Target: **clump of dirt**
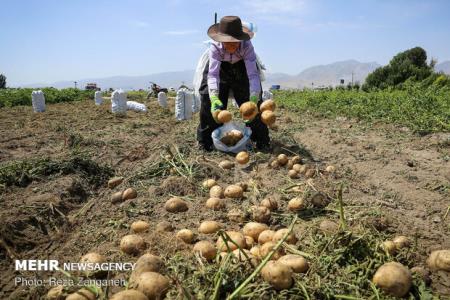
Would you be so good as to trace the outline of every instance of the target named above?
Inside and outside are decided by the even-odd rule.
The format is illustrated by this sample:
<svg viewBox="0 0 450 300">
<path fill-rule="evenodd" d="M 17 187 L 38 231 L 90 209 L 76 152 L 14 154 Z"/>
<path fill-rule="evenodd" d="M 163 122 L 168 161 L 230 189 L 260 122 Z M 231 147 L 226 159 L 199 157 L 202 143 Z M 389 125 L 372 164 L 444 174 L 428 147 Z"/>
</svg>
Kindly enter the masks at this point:
<svg viewBox="0 0 450 300">
<path fill-rule="evenodd" d="M 171 194 L 180 196 L 193 195 L 196 191 L 196 186 L 191 182 L 185 178 L 180 176 L 170 176 L 164 180 L 159 187 L 155 189 L 155 194 L 159 196 L 167 195 Z"/>
</svg>

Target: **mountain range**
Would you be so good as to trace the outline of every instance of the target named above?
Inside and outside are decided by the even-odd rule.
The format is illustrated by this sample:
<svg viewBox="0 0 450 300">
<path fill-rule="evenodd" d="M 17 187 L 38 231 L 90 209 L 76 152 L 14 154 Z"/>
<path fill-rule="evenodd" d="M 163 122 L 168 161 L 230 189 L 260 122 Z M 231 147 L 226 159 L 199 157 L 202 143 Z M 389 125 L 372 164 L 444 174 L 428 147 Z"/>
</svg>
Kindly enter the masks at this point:
<svg viewBox="0 0 450 300">
<path fill-rule="evenodd" d="M 329 64 L 314 66 L 306 69 L 296 75 L 291 75 L 283 73 L 266 73 L 266 79 L 263 83 L 263 87 L 267 88 L 274 84 L 279 84 L 283 88 L 299 88 L 308 87 L 333 86 L 339 85 L 342 78 L 345 85 L 353 80 L 355 82 L 363 83 L 368 74 L 381 66 L 375 62 L 360 62 L 356 60 L 347 60 Z M 149 75 L 137 76 L 117 76 L 101 78 L 76 79 L 78 88 L 83 88 L 88 83 L 96 83 L 101 89 L 120 88 L 127 90 L 149 89 L 150 82 L 154 82 L 163 87 L 172 87 L 177 88 L 183 83 L 192 87 L 192 80 L 194 76 L 194 70 L 186 70 L 184 71 L 158 73 Z M 74 86 L 74 81 L 61 81 L 48 84 L 43 83 L 26 85 L 22 87 L 38 87 L 51 86 L 57 88 L 65 88 Z M 436 65 L 435 69 L 450 75 L 450 61 L 446 61 Z"/>
</svg>

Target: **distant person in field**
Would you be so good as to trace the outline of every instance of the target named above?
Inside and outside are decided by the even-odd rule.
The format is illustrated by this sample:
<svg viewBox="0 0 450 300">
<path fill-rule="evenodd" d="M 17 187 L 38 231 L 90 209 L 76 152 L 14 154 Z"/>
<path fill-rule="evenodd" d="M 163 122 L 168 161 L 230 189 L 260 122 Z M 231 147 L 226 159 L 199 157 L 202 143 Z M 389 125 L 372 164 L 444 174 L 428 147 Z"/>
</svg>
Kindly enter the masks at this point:
<svg viewBox="0 0 450 300">
<path fill-rule="evenodd" d="M 234 98 L 239 106 L 248 101 L 252 101 L 259 107 L 262 102 L 262 90 L 258 67 L 256 61 L 256 55 L 252 44 L 250 40 L 255 34 L 242 26 L 241 18 L 234 16 L 226 16 L 221 19 L 219 24 L 212 25 L 208 30 L 208 36 L 214 40 L 209 49 L 209 61 L 204 70 L 202 83 L 199 91 L 201 95 L 200 123 L 197 130 L 197 138 L 200 148 L 207 151 L 213 151 L 213 141 L 211 135 L 214 130 L 221 126 L 213 117 L 213 113 L 218 110 L 226 109 L 230 90 L 232 90 Z M 267 126 L 261 122 L 259 113 L 254 119 L 245 122 L 252 130 L 251 139 L 256 142 L 256 147 L 260 150 L 270 150 L 269 132 Z"/>
</svg>

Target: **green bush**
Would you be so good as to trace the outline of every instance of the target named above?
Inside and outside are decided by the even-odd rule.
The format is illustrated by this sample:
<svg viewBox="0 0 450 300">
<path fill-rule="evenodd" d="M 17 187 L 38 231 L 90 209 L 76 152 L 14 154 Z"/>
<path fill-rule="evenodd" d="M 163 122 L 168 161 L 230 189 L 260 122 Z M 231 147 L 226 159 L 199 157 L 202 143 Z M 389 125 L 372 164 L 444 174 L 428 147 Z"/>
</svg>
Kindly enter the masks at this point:
<svg viewBox="0 0 450 300">
<path fill-rule="evenodd" d="M 326 116 L 333 117 L 339 115 L 357 118 L 369 121 L 381 120 L 409 127 L 417 132 L 426 133 L 440 131 L 450 131 L 450 87 L 446 86 L 439 88 L 435 85 L 425 88 L 418 84 L 408 84 L 402 89 L 390 89 L 367 92 L 361 91 L 338 89 L 331 91 L 313 91 L 309 90 L 297 91 L 281 91 L 276 93 L 275 97 L 280 104 L 288 108 L 299 112 L 308 111 L 318 112 Z M 449 79 L 439 79 L 438 83 L 443 81 Z"/>
<path fill-rule="evenodd" d="M 82 90 L 71 88 L 63 89 L 59 90 L 54 88 L 44 88 L 40 90 L 42 90 L 44 94 L 45 98 L 47 104 L 66 102 L 79 101 L 89 99 L 93 99 L 95 91 L 89 90 L 91 91 Z M 31 96 L 32 91 L 38 89 L 26 88 L 8 88 L 6 89 L 0 89 L 0 107 L 9 107 L 21 105 L 31 105 L 32 101 Z"/>
</svg>

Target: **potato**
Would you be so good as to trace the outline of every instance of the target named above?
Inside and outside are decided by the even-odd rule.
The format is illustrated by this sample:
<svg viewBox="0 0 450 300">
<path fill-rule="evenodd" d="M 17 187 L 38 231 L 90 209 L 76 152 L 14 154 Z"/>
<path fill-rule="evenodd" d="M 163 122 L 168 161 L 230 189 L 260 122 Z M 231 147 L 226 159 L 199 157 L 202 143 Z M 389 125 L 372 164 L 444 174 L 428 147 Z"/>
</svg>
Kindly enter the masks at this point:
<svg viewBox="0 0 450 300">
<path fill-rule="evenodd" d="M 241 115 L 244 120 L 250 120 L 254 119 L 258 112 L 258 109 L 255 103 L 251 102 L 244 102 L 240 107 L 240 111 Z"/>
<path fill-rule="evenodd" d="M 211 261 L 216 257 L 217 251 L 213 244 L 211 242 L 204 240 L 205 241 L 200 241 L 195 244 L 193 250 L 194 252 L 198 253 L 208 261 Z"/>
<path fill-rule="evenodd" d="M 405 236 L 398 236 L 393 239 L 393 242 L 398 250 L 405 248 L 410 246 L 410 240 Z"/>
<path fill-rule="evenodd" d="M 330 174 L 335 172 L 336 168 L 332 165 L 330 165 L 326 167 L 325 171 Z"/>
<path fill-rule="evenodd" d="M 96 263 L 101 264 L 106 262 L 106 258 L 102 255 L 95 252 L 90 252 L 92 253 L 88 253 L 81 257 L 80 262 L 80 263 L 87 264 L 91 263 L 98 264 Z M 87 270 L 83 273 L 88 277 L 100 277 L 106 274 L 107 272 L 100 270 Z"/>
<path fill-rule="evenodd" d="M 64 300 L 65 298 L 64 291 L 64 287 L 63 285 L 59 285 L 57 286 L 52 288 L 47 292 L 46 299 L 49 300 Z"/>
<path fill-rule="evenodd" d="M 220 230 L 222 226 L 218 222 L 214 221 L 205 221 L 201 223 L 198 229 L 199 232 L 205 234 L 211 234 L 215 233 Z"/>
<path fill-rule="evenodd" d="M 147 232 L 150 227 L 150 224 L 144 221 L 141 220 L 137 221 L 136 221 L 131 224 L 131 228 L 132 232 L 137 233 L 145 232 L 146 230 Z"/>
<path fill-rule="evenodd" d="M 289 230 L 286 228 L 281 229 L 277 230 L 273 236 L 272 240 L 275 244 L 276 243 L 283 238 L 283 237 Z M 297 239 L 294 233 L 291 232 L 288 236 L 285 241 L 288 244 L 296 244 L 298 240 Z"/>
<path fill-rule="evenodd" d="M 270 167 L 274 169 L 278 169 L 280 166 L 279 162 L 275 159 L 276 160 L 274 160 L 270 163 Z"/>
<path fill-rule="evenodd" d="M 316 173 L 314 169 L 308 169 L 307 171 L 306 169 L 305 176 L 306 178 L 310 178 L 314 177 Z"/>
<path fill-rule="evenodd" d="M 187 229 L 182 229 L 177 232 L 176 237 L 180 239 L 184 242 L 188 244 L 190 244 L 193 242 L 194 238 L 194 234 L 191 230 Z"/>
<path fill-rule="evenodd" d="M 293 283 L 292 275 L 292 271 L 289 267 L 282 263 L 273 261 L 269 261 L 261 270 L 261 274 L 264 280 L 270 284 L 277 290 L 287 289 L 291 287 Z"/>
<path fill-rule="evenodd" d="M 242 210 L 238 209 L 232 209 L 228 212 L 227 216 L 230 221 L 238 223 L 242 223 L 246 221 L 247 219 L 247 215 Z"/>
<path fill-rule="evenodd" d="M 267 111 L 262 112 L 261 115 L 261 121 L 265 124 L 269 126 L 273 125 L 276 121 L 276 115 L 271 111 L 265 110 Z"/>
<path fill-rule="evenodd" d="M 137 286 L 137 290 L 142 292 L 150 300 L 156 300 L 163 299 L 168 291 L 170 286 L 169 280 L 164 276 L 158 273 L 154 272 L 145 272 L 139 275 Z"/>
<path fill-rule="evenodd" d="M 271 99 L 270 99 L 263 101 L 261 105 L 260 106 L 260 111 L 263 112 L 268 110 L 269 111 L 275 111 L 276 106 L 275 102 Z"/>
<path fill-rule="evenodd" d="M 166 201 L 165 206 L 166 211 L 173 213 L 184 212 L 188 210 L 188 207 L 186 202 L 180 198 L 178 197 L 173 197 Z"/>
<path fill-rule="evenodd" d="M 255 259 L 255 257 L 251 254 L 249 250 L 245 249 L 239 250 L 241 249 L 236 249 L 232 251 L 232 253 L 239 261 L 243 261 Z M 245 255 L 244 253 L 245 251 Z M 248 259 L 246 258 L 248 257 Z M 247 254 L 247 257 L 246 256 Z"/>
<path fill-rule="evenodd" d="M 304 174 L 306 172 L 307 168 L 307 166 L 305 165 L 298 164 L 294 164 L 292 169 L 296 171 L 300 174 Z"/>
<path fill-rule="evenodd" d="M 127 235 L 122 238 L 120 244 L 120 250 L 125 253 L 131 255 L 136 255 L 140 253 L 141 251 L 145 249 L 145 244 L 144 240 L 141 236 L 134 234 L 130 234 L 132 235 Z"/>
<path fill-rule="evenodd" d="M 251 254 L 257 258 L 261 258 L 260 251 L 260 247 L 258 246 L 254 246 L 249 250 Z"/>
<path fill-rule="evenodd" d="M 234 129 L 225 133 L 223 137 L 221 138 L 221 142 L 228 146 L 233 146 L 237 144 L 243 137 L 243 133 L 241 131 L 237 130 Z"/>
<path fill-rule="evenodd" d="M 203 188 L 207 189 L 211 189 L 212 187 L 217 185 L 217 184 L 216 180 L 212 179 L 206 179 L 202 184 Z"/>
<path fill-rule="evenodd" d="M 224 160 L 219 163 L 219 167 L 223 169 L 232 169 L 234 167 L 234 163 L 230 161 L 226 160 Z"/>
<path fill-rule="evenodd" d="M 294 164 L 292 160 L 293 159 L 289 159 L 287 165 L 286 163 L 286 168 L 287 166 L 288 170 L 292 170 Z"/>
<path fill-rule="evenodd" d="M 243 190 L 241 186 L 237 185 L 231 185 L 227 187 L 224 192 L 224 196 L 228 198 L 242 198 L 243 196 Z"/>
<path fill-rule="evenodd" d="M 123 196 L 123 191 L 119 191 L 121 192 L 116 192 L 112 194 L 111 198 L 111 202 L 114 204 L 118 203 L 123 201 L 122 194 Z"/>
<path fill-rule="evenodd" d="M 263 206 L 252 206 L 251 209 L 252 213 L 252 217 L 254 221 L 263 223 L 267 223 L 270 221 L 271 217 L 271 213 L 269 209 L 267 207 Z"/>
<path fill-rule="evenodd" d="M 232 115 L 229 111 L 225 110 L 221 110 L 223 111 L 220 111 L 217 117 L 217 119 L 219 122 L 220 123 L 227 123 L 231 121 L 232 119 Z"/>
<path fill-rule="evenodd" d="M 223 188 L 221 186 L 217 185 L 215 186 L 214 186 L 210 189 L 210 193 L 209 193 L 211 198 L 223 198 L 224 194 Z"/>
<path fill-rule="evenodd" d="M 445 271 L 450 272 L 450 250 L 437 250 L 432 252 L 427 260 L 427 264 L 431 270 L 441 270 Z"/>
<path fill-rule="evenodd" d="M 238 163 L 243 165 L 248 163 L 249 161 L 249 155 L 246 151 L 243 151 L 239 152 L 236 156 L 236 160 Z"/>
<path fill-rule="evenodd" d="M 111 300 L 148 300 L 147 296 L 141 292 L 137 290 L 131 289 L 127 289 L 129 290 L 124 290 L 113 295 L 110 299 Z"/>
<path fill-rule="evenodd" d="M 205 206 L 208 208 L 215 210 L 220 210 L 226 207 L 226 205 L 225 200 L 218 198 L 212 197 L 207 200 Z"/>
<path fill-rule="evenodd" d="M 296 179 L 299 178 L 299 173 L 297 171 L 293 170 L 289 170 L 288 172 L 288 176 L 292 179 Z"/>
<path fill-rule="evenodd" d="M 274 198 L 269 196 L 269 197 L 264 198 L 261 202 L 260 205 L 266 207 L 271 211 L 276 211 L 278 208 L 278 202 Z"/>
<path fill-rule="evenodd" d="M 265 243 L 260 247 L 260 250 L 261 258 L 263 258 L 267 255 L 275 248 L 276 244 L 277 243 L 271 242 L 270 241 Z M 283 249 L 282 248 L 278 248 L 277 251 L 275 251 L 271 258 L 271 260 L 277 260 L 282 256 L 285 254 Z"/>
<path fill-rule="evenodd" d="M 393 255 L 397 252 L 397 248 L 394 242 L 389 240 L 388 240 L 386 241 L 385 241 L 381 244 L 381 248 L 387 253 L 390 255 Z"/>
<path fill-rule="evenodd" d="M 313 206 L 317 208 L 322 208 L 326 207 L 329 203 L 328 197 L 323 193 L 319 192 L 316 192 L 311 196 L 310 201 Z"/>
<path fill-rule="evenodd" d="M 246 241 L 244 236 L 242 233 L 234 231 L 227 231 L 226 233 L 231 240 L 235 242 L 233 244 L 231 241 L 227 241 L 228 246 L 230 249 L 232 251 L 238 248 L 235 244 L 236 244 L 242 249 L 246 248 Z M 221 252 L 227 251 L 227 247 L 222 237 L 219 237 L 216 244 L 218 250 Z"/>
<path fill-rule="evenodd" d="M 283 256 L 278 259 L 278 263 L 279 262 L 291 268 L 294 273 L 305 273 L 309 270 L 309 265 L 305 258 L 299 255 L 288 254 Z"/>
<path fill-rule="evenodd" d="M 222 110 L 217 110 L 212 113 L 213 118 L 216 122 L 220 122 L 218 120 L 218 116 L 221 111 Z"/>
<path fill-rule="evenodd" d="M 255 241 L 257 241 L 259 237 L 260 234 L 264 231 L 269 229 L 269 228 L 266 224 L 254 222 L 249 222 L 244 226 L 242 230 L 244 234 L 244 235 L 252 237 Z"/>
<path fill-rule="evenodd" d="M 430 275 L 431 275 L 430 271 L 424 268 L 424 267 L 417 266 L 412 268 L 410 270 L 412 274 L 416 274 L 423 280 L 426 285 L 428 285 L 431 283 L 431 279 Z"/>
<path fill-rule="evenodd" d="M 250 236 L 245 235 L 246 245 L 247 245 L 247 249 L 253 247 L 253 246 L 255 243 L 254 239 Z"/>
<path fill-rule="evenodd" d="M 328 220 L 323 220 L 319 225 L 320 230 L 327 235 L 337 233 L 339 230 L 339 225 L 336 223 L 332 221 Z"/>
<path fill-rule="evenodd" d="M 165 232 L 170 232 L 174 230 L 174 229 L 171 223 L 167 221 L 160 221 L 156 226 L 156 231 Z"/>
<path fill-rule="evenodd" d="M 135 189 L 131 188 L 127 188 L 123 193 L 122 196 L 122 200 L 124 201 L 136 198 L 137 196 L 137 191 Z"/>
<path fill-rule="evenodd" d="M 261 245 L 272 241 L 274 234 L 275 236 L 275 231 L 268 229 L 260 233 L 259 237 L 258 238 L 258 243 L 261 244 Z"/>
<path fill-rule="evenodd" d="M 158 272 L 158 273 L 164 268 L 164 264 L 163 260 L 159 257 L 151 254 L 150 253 L 146 253 L 140 257 L 139 258 L 136 262 L 134 269 L 132 272 L 130 279 L 130 283 L 132 283 L 137 282 L 140 275 L 141 274 L 145 272 Z"/>
<path fill-rule="evenodd" d="M 395 262 L 389 262 L 382 265 L 376 272 L 373 278 L 373 283 L 380 288 L 386 293 L 396 297 L 403 297 L 407 294 L 411 287 L 412 283 L 412 278 L 411 273 L 406 267 L 399 263 Z"/>
<path fill-rule="evenodd" d="M 301 157 L 298 155 L 294 156 L 291 158 L 291 160 L 294 165 L 296 164 L 300 164 L 301 162 Z"/>
<path fill-rule="evenodd" d="M 97 298 L 95 294 L 89 290 L 85 288 L 83 288 L 79 290 L 78 291 L 68 295 L 65 299 L 68 300 L 94 300 Z"/>
<path fill-rule="evenodd" d="M 283 166 L 287 164 L 288 160 L 288 158 L 286 154 L 280 154 L 279 156 L 278 154 L 277 160 L 280 166 Z"/>
<path fill-rule="evenodd" d="M 124 178 L 125 177 L 115 177 L 111 179 L 108 182 L 108 186 L 111 190 L 112 189 L 119 185 L 123 182 Z"/>
<path fill-rule="evenodd" d="M 294 212 L 302 210 L 306 208 L 306 204 L 303 198 L 301 197 L 295 197 L 288 202 L 288 208 L 289 210 Z"/>
</svg>

